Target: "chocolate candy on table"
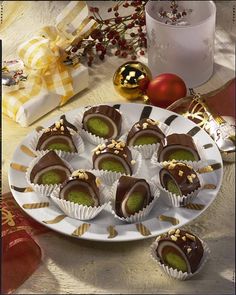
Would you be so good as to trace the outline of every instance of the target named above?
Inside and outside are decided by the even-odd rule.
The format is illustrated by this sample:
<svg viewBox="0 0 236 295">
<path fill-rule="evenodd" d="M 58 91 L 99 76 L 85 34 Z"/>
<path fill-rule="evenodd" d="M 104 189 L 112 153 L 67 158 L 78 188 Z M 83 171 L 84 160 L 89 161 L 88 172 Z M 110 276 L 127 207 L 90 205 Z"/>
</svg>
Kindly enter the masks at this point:
<svg viewBox="0 0 236 295">
<path fill-rule="evenodd" d="M 121 131 L 122 117 L 119 111 L 117 111 L 114 107 L 106 105 L 102 105 L 98 106 L 92 107 L 91 108 L 84 112 L 83 119 L 82 118 L 83 129 L 99 137 L 106 138 L 104 139 L 109 139 L 113 138 L 115 139 L 119 136 Z"/>
<path fill-rule="evenodd" d="M 160 143 L 161 139 L 164 139 L 165 136 L 161 129 L 158 126 L 159 121 L 155 121 L 149 118 L 145 118 L 135 123 L 130 130 L 127 137 L 127 145 L 130 146 L 134 146 L 152 144 Z"/>
<path fill-rule="evenodd" d="M 157 156 L 159 162 L 175 160 L 200 161 L 200 157 L 198 153 L 197 148 L 191 136 L 187 134 L 178 134 L 174 133 L 170 135 L 169 135 L 162 140 L 159 148 L 157 152 Z"/>
<path fill-rule="evenodd" d="M 68 128 L 72 129 L 75 131 L 77 131 L 76 127 L 70 123 L 66 120 L 65 116 L 61 116 L 60 120 L 56 122 L 51 126 L 49 128 L 45 128 L 42 135 L 41 136 L 38 141 L 36 148 L 36 150 L 61 150 L 67 152 L 77 152 L 77 150 L 72 138 L 71 132 Z"/>
<path fill-rule="evenodd" d="M 61 158 L 53 151 L 50 151 L 43 156 L 42 156 L 32 169 L 30 175 L 30 181 L 35 184 L 43 185 L 58 184 L 62 183 L 68 179 L 72 171 L 68 168 Z"/>
<path fill-rule="evenodd" d="M 132 159 L 132 155 L 131 152 L 124 142 L 120 141 L 116 141 L 112 139 L 107 142 L 103 144 L 98 145 L 96 149 L 94 151 L 92 159 L 93 161 L 93 167 L 94 169 L 111 171 L 112 172 L 120 172 L 120 173 L 132 175 L 132 165 L 134 165 L 136 161 Z"/>
<path fill-rule="evenodd" d="M 178 229 L 172 229 L 167 233 L 162 235 L 157 238 L 158 244 L 156 251 L 157 257 L 159 257 L 161 262 L 162 263 L 179 271 L 190 273 L 194 273 L 198 268 L 203 255 L 204 251 L 202 244 L 198 237 L 197 237 L 191 233 Z"/>
<path fill-rule="evenodd" d="M 151 193 L 149 185 L 145 179 L 141 179 L 127 176 L 121 176 L 118 181 L 115 200 L 115 211 L 118 216 L 123 217 L 128 217 L 138 212 L 144 208 L 149 204 L 152 199 Z"/>
<path fill-rule="evenodd" d="M 68 180 L 64 183 L 63 184 L 60 190 L 59 197 L 59 198 L 67 200 L 80 205 L 88 206 L 95 207 L 93 206 L 98 206 L 100 205 L 100 201 L 99 190 L 97 183 L 96 178 L 93 174 L 87 171 L 81 170 L 77 170 L 72 173 L 72 174 L 69 180 Z"/>
<path fill-rule="evenodd" d="M 162 186 L 167 190 L 172 193 L 180 196 L 189 194 L 190 193 L 200 188 L 200 182 L 198 177 L 196 173 L 192 167 L 184 163 L 178 162 L 173 160 L 165 165 L 164 166 L 160 171 L 160 181 Z"/>
</svg>

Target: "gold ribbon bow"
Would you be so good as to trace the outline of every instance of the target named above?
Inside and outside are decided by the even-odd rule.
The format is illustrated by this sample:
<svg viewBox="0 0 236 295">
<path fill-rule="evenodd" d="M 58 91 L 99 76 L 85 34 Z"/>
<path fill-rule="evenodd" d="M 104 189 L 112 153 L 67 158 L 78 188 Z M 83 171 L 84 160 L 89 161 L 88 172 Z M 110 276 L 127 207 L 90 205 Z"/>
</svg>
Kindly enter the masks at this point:
<svg viewBox="0 0 236 295">
<path fill-rule="evenodd" d="M 68 66 L 63 65 L 63 61 L 65 58 L 65 49 L 69 46 L 88 36 L 93 30 L 97 26 L 96 22 L 88 17 L 89 12 L 86 3 L 83 1 L 71 1 L 56 19 L 56 25 L 44 27 L 40 32 L 40 36 L 34 37 L 20 45 L 18 49 L 19 58 L 24 62 L 25 70 L 26 74 L 28 74 L 28 79 L 17 90 L 13 86 L 12 91 L 8 91 L 7 97 L 3 102 L 3 111 L 15 120 L 18 111 L 22 105 L 30 99 L 39 95 L 42 95 L 48 92 L 59 94 L 61 98 L 60 106 L 65 103 L 75 94 L 73 88 L 73 81 Z"/>
</svg>

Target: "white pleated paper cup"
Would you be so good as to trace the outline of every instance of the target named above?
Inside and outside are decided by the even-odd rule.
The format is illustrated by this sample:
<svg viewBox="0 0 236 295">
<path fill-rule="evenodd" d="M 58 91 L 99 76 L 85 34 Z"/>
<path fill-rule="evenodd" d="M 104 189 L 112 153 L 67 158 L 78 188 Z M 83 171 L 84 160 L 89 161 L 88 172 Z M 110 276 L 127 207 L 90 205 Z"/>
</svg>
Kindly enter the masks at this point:
<svg viewBox="0 0 236 295">
<path fill-rule="evenodd" d="M 110 204 L 111 205 L 110 208 L 111 212 L 115 218 L 128 223 L 134 223 L 139 222 L 143 220 L 149 215 L 150 211 L 151 211 L 160 195 L 160 191 L 158 187 L 154 184 L 151 182 L 147 181 L 150 187 L 151 194 L 153 198 L 151 202 L 144 208 L 138 212 L 128 217 L 122 217 L 118 216 L 115 212 L 115 202 L 116 192 L 119 179 L 112 185 L 109 196 Z"/>
<path fill-rule="evenodd" d="M 180 162 L 182 161 L 186 163 L 191 166 L 192 166 L 205 163 L 207 161 L 206 154 L 202 145 L 200 145 L 200 143 L 196 141 L 194 141 L 199 155 L 200 156 L 200 160 L 198 161 L 194 161 L 178 160 L 176 160 Z M 156 166 L 160 164 L 160 163 L 169 162 L 167 161 L 163 161 L 161 162 L 158 160 L 157 153 L 158 150 L 156 150 L 151 157 L 151 162 L 152 166 Z"/>
<path fill-rule="evenodd" d="M 99 188 L 100 202 L 101 206 L 93 206 L 95 207 L 90 206 L 80 205 L 70 201 L 59 198 L 60 188 L 60 187 L 55 188 L 51 194 L 51 198 L 56 205 L 68 216 L 75 219 L 84 220 L 89 220 L 93 219 L 103 210 L 109 205 L 109 201 L 107 201 L 109 197 L 109 191 L 105 186 L 101 184 Z"/>
<path fill-rule="evenodd" d="M 84 129 L 83 128 L 82 122 L 84 113 L 87 109 L 83 110 L 85 111 L 79 111 L 79 112 L 76 117 L 74 123 L 80 132 L 80 133 L 84 140 L 88 141 L 89 142 L 94 145 L 97 145 L 102 144 L 108 141 L 108 139 L 101 137 L 95 135 L 89 132 Z M 127 120 L 120 110 L 116 110 L 121 114 L 122 118 L 122 122 L 120 135 L 118 135 L 118 137 L 124 134 L 128 129 L 128 125 Z"/>
<path fill-rule="evenodd" d="M 123 175 L 128 175 L 123 173 L 117 172 L 115 172 L 104 170 L 93 169 L 92 172 L 93 173 L 97 176 L 99 176 L 103 183 L 104 183 L 109 186 L 110 186 Z M 133 161 L 134 159 L 136 164 L 132 165 L 132 176 L 136 177 L 138 174 L 140 170 L 142 163 L 142 158 L 141 154 L 138 151 L 130 149 Z"/>
<path fill-rule="evenodd" d="M 170 161 L 171 162 L 166 162 L 158 163 L 156 171 L 156 175 L 151 178 L 151 181 L 159 187 L 162 192 L 164 192 L 163 197 L 163 199 L 167 205 L 174 207 L 179 207 L 184 206 L 193 202 L 193 201 L 201 190 L 203 189 L 205 183 L 203 178 L 200 174 L 196 172 L 201 166 L 202 168 L 202 161 L 201 163 L 197 162 L 192 162 L 192 166 L 190 163 L 189 165 L 189 161 L 178 161 L 179 163 L 183 163 L 188 165 L 192 167 L 195 172 L 196 173 L 200 183 L 200 187 L 197 189 L 186 195 L 182 195 L 182 196 L 174 194 L 170 192 L 161 185 L 160 178 L 160 171 L 166 164 L 172 162 Z"/>
<path fill-rule="evenodd" d="M 34 160 L 32 160 L 26 172 L 26 178 L 27 182 L 38 195 L 44 197 L 49 197 L 54 189 L 60 187 L 60 184 L 54 184 L 56 185 L 50 184 L 51 185 L 46 185 L 40 184 L 42 185 L 32 183 L 30 180 L 30 175 L 33 168 L 36 164 L 44 155 L 48 153 L 48 151 L 43 151 L 43 153 L 42 154 L 37 156 Z M 62 160 L 67 167 L 68 167 L 71 172 L 70 175 L 74 170 L 73 168 L 66 160 L 62 159 Z"/>
<path fill-rule="evenodd" d="M 154 153 L 156 151 L 159 149 L 160 143 L 155 143 L 157 144 L 149 144 L 134 146 L 128 146 L 131 148 L 140 152 L 143 158 L 146 159 L 150 159 Z M 162 131 L 166 136 L 170 131 L 170 127 L 164 123 L 160 122 L 159 121 L 158 126 Z M 127 140 L 128 132 L 125 133 L 125 134 L 121 136 L 119 140 L 126 142 Z"/>
<path fill-rule="evenodd" d="M 208 246 L 204 241 L 200 240 L 202 243 L 203 248 L 204 250 L 202 258 L 200 262 L 197 270 L 193 273 L 191 273 L 183 272 L 168 266 L 162 263 L 156 253 L 156 250 L 158 246 L 158 242 L 156 239 L 152 244 L 150 248 L 150 254 L 153 260 L 158 263 L 158 264 L 161 268 L 161 270 L 169 276 L 175 279 L 180 280 L 185 280 L 189 279 L 199 273 L 203 268 L 210 256 L 210 250 Z"/>
<path fill-rule="evenodd" d="M 57 154 L 60 157 L 68 161 L 72 160 L 75 156 L 79 156 L 78 155 L 83 153 L 84 151 L 84 143 L 82 137 L 76 132 L 70 129 L 69 129 L 71 133 L 72 137 L 72 140 L 77 150 L 77 152 L 67 152 L 60 150 L 54 150 Z M 39 131 L 41 132 L 37 132 L 33 139 L 31 141 L 29 145 L 30 149 L 38 156 L 44 154 L 45 151 L 48 152 L 49 150 L 36 150 L 36 149 L 39 139 L 42 135 L 44 131 Z"/>
</svg>

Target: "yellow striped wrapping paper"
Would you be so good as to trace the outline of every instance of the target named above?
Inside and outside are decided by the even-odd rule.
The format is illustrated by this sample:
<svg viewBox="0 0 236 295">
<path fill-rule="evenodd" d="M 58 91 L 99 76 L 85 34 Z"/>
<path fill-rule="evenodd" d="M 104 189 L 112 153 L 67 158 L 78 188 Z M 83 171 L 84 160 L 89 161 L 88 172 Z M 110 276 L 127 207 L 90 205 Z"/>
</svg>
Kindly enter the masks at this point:
<svg viewBox="0 0 236 295">
<path fill-rule="evenodd" d="M 28 76 L 27 81 L 21 81 L 17 86 L 3 86 L 3 113 L 7 115 L 17 122 L 22 126 L 26 127 L 59 105 L 63 105 L 75 94 L 88 87 L 88 72 L 87 68 L 80 64 L 73 66 L 67 66 L 62 63 L 65 57 L 65 50 L 68 46 L 89 35 L 96 26 L 96 22 L 88 17 L 89 12 L 85 1 L 71 1 L 64 9 L 57 18 L 55 27 L 51 26 L 44 27 L 40 32 L 39 36 L 34 37 L 20 45 L 18 49 L 18 54 L 20 59 L 24 65 L 24 71 Z"/>
</svg>

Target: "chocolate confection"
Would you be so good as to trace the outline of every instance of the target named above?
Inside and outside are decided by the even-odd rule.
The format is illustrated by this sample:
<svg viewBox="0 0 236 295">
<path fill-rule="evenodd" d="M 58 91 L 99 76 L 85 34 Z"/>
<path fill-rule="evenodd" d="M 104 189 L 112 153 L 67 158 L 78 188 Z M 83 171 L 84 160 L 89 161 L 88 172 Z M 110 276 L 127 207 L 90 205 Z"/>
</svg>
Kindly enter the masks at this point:
<svg viewBox="0 0 236 295">
<path fill-rule="evenodd" d="M 186 195 L 194 191 L 199 188 L 200 188 L 200 184 L 199 179 L 196 173 L 193 169 L 192 167 L 183 163 L 175 161 L 171 161 L 171 162 L 165 165 L 160 171 L 160 181 L 162 186 L 169 191 L 174 194 L 182 196 L 182 195 Z"/>
<path fill-rule="evenodd" d="M 132 165 L 134 165 L 136 160 L 132 160 L 132 157 L 131 152 L 124 142 L 120 141 L 116 141 L 112 139 L 113 140 L 110 140 L 106 143 L 98 145 L 93 154 L 93 168 L 95 169 L 112 171 L 113 172 L 118 172 L 126 174 L 132 175 Z"/>
<path fill-rule="evenodd" d="M 167 137 L 162 140 L 159 148 L 157 152 L 158 160 L 159 162 L 166 161 L 170 161 L 174 159 L 177 160 L 197 161 L 201 160 L 194 142 L 191 136 L 186 134 L 175 134 L 177 133 L 169 135 Z"/>
<path fill-rule="evenodd" d="M 50 151 L 44 155 L 35 165 L 32 170 L 30 174 L 30 181 L 35 184 L 43 185 L 58 184 L 62 183 L 69 178 L 71 172 L 70 170 L 59 156 L 53 151 Z"/>
<path fill-rule="evenodd" d="M 121 176 L 118 182 L 117 186 L 115 204 L 115 211 L 118 216 L 123 217 L 128 217 L 138 212 L 147 206 L 150 202 L 152 198 L 150 188 L 148 184 L 145 179 L 134 178 L 127 176 Z"/>
<path fill-rule="evenodd" d="M 43 133 L 39 139 L 36 148 L 36 150 L 61 150 L 67 152 L 77 152 L 76 146 L 75 145 L 72 139 L 72 137 L 71 133 L 68 128 L 75 130 L 73 131 L 77 131 L 77 128 L 66 120 L 65 116 L 62 116 L 59 121 L 55 122 L 53 125 L 48 128 L 44 129 Z"/>
<path fill-rule="evenodd" d="M 67 200 L 80 205 L 90 206 L 95 207 L 93 206 L 98 206 L 100 205 L 99 196 L 99 189 L 97 184 L 96 177 L 91 173 L 87 171 L 81 170 L 77 170 L 72 173 L 72 174 L 69 180 L 66 181 L 62 186 L 60 191 L 59 198 Z"/>
<path fill-rule="evenodd" d="M 115 109 L 114 107 L 105 105 L 99 105 L 101 106 L 96 106 L 91 108 L 84 112 L 83 118 L 82 120 L 83 128 L 87 131 L 95 135 L 103 138 L 108 139 L 114 138 L 115 139 L 119 136 L 121 129 L 122 118 L 120 112 Z"/>
<path fill-rule="evenodd" d="M 160 258 L 161 263 L 178 270 L 184 272 L 190 273 L 194 273 L 198 268 L 200 262 L 202 258 L 204 250 L 201 242 L 198 237 L 188 232 L 178 229 L 172 229 L 167 233 L 162 235 L 157 238 L 158 244 L 156 251 L 157 256 Z"/>
<path fill-rule="evenodd" d="M 149 118 L 145 118 L 135 123 L 132 127 L 128 134 L 127 139 L 127 145 L 129 146 L 133 146 L 151 144 L 155 144 L 160 142 L 165 136 L 164 134 L 158 126 L 158 122 L 153 120 Z"/>
</svg>

